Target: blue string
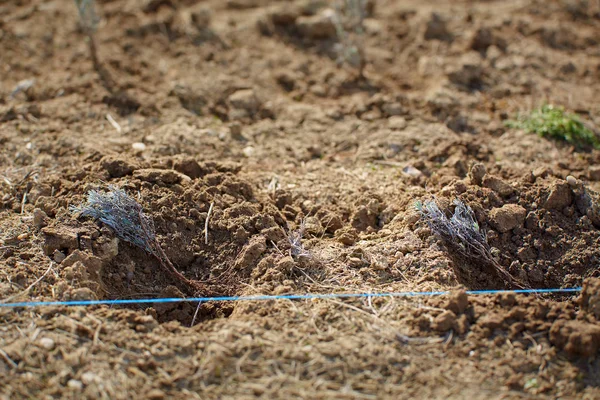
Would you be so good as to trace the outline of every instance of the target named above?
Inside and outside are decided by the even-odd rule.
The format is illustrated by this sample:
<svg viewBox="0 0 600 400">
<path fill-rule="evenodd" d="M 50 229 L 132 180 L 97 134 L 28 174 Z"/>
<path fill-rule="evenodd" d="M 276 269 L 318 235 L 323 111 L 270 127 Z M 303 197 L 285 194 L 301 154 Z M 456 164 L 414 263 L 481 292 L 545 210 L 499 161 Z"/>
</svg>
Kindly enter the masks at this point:
<svg viewBox="0 0 600 400">
<path fill-rule="evenodd" d="M 64 301 L 22 302 L 4 303 L 0 303 L 0 308 L 32 307 L 55 306 L 82 306 L 105 305 L 122 305 L 156 303 L 204 302 L 247 301 L 326 299 L 394 297 L 426 297 L 446 295 L 451 291 L 429 291 L 427 292 L 395 292 L 373 293 L 344 293 L 310 294 L 270 295 L 242 296 L 204 297 L 180 298 L 161 298 L 98 300 Z M 467 294 L 474 295 L 508 294 L 509 293 L 520 294 L 574 293 L 582 291 L 581 287 L 576 288 L 552 289 L 530 289 L 508 290 L 478 290 L 466 291 Z"/>
</svg>

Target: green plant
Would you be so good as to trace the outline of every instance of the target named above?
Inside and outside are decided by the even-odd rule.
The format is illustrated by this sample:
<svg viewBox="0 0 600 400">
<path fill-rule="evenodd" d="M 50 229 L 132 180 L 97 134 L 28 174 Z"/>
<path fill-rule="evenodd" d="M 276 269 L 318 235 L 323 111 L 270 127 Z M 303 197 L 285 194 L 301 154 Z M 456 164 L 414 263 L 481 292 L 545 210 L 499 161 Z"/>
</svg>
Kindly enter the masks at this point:
<svg viewBox="0 0 600 400">
<path fill-rule="evenodd" d="M 529 133 L 535 133 L 542 137 L 548 137 L 569 143 L 579 149 L 592 147 L 596 149 L 600 149 L 600 140 L 593 130 L 584 124 L 576 115 L 568 113 L 561 107 L 550 105 L 544 105 L 540 108 L 535 110 L 527 116 L 518 116 L 516 120 L 509 120 L 505 123 L 508 127 L 522 129 Z"/>
</svg>

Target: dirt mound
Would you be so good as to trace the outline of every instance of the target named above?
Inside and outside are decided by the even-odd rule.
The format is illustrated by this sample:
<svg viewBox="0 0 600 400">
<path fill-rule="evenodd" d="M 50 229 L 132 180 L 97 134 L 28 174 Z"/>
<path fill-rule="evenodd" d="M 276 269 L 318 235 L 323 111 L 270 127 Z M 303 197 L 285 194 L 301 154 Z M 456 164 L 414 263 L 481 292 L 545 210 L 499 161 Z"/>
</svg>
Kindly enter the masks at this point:
<svg viewBox="0 0 600 400">
<path fill-rule="evenodd" d="M 170 260 L 186 278 L 204 283 L 207 288 L 207 293 L 184 293 L 188 295 L 205 296 L 233 295 L 240 292 L 261 259 L 279 249 L 288 250 L 287 222 L 277 208 L 268 201 L 262 203 L 256 198 L 252 185 L 236 176 L 239 166 L 210 162 L 200 164 L 190 158 L 166 159 L 138 164 L 122 158 L 107 156 L 91 166 L 88 172 L 66 190 L 62 186 L 51 205 L 38 198 L 35 204 L 40 213 L 56 218 L 45 222 L 42 229 L 44 253 L 60 264 L 61 274 L 65 279 L 55 294 L 62 299 L 74 298 L 73 291 L 81 298 L 80 286 L 92 289 L 90 296 L 101 298 L 132 298 L 150 295 L 176 297 L 184 294 L 169 286 L 177 284 L 161 272 L 159 261 L 143 250 L 117 238 L 110 227 L 80 218 L 67 210 L 67 205 L 76 205 L 84 201 L 87 190 L 102 182 L 118 186 L 127 191 L 141 203 L 145 213 L 152 217 L 159 242 Z M 158 314 L 159 320 L 169 319 L 171 314 L 176 312 L 177 319 L 188 321 L 193 308 L 187 304 L 182 306 L 162 307 L 170 310 Z M 187 311 L 173 310 L 183 306 Z M 111 190 L 102 185 L 99 190 Z"/>
</svg>

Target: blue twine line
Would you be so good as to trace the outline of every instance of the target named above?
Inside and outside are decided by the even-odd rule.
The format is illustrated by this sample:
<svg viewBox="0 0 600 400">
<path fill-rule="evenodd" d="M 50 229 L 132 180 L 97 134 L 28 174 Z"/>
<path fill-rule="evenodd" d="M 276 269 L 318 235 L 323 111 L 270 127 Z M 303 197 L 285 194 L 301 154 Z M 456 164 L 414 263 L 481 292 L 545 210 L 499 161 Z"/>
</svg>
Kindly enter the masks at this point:
<svg viewBox="0 0 600 400">
<path fill-rule="evenodd" d="M 372 293 L 344 293 L 310 294 L 270 295 L 242 296 L 204 297 L 180 298 L 158 298 L 102 300 L 64 301 L 26 302 L 0 303 L 0 308 L 32 307 L 55 306 L 82 306 L 105 305 L 122 305 L 156 303 L 204 302 L 247 301 L 290 300 L 302 300 L 344 298 L 367 298 L 390 297 L 426 297 L 446 295 L 452 293 L 449 291 L 431 291 L 427 292 L 394 292 Z M 508 290 L 479 290 L 465 291 L 469 295 L 509 294 L 507 293 L 520 294 L 573 293 L 582 291 L 581 287 L 576 288 L 552 289 L 530 289 Z"/>
</svg>

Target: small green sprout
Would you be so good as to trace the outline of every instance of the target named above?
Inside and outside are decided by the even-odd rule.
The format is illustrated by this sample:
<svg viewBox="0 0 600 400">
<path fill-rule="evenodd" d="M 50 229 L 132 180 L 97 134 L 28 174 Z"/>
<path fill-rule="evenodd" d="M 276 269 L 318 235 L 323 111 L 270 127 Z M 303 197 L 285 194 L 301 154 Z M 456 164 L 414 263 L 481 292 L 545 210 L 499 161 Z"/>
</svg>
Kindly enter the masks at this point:
<svg viewBox="0 0 600 400">
<path fill-rule="evenodd" d="M 551 105 L 544 105 L 539 109 L 535 110 L 528 116 L 520 116 L 515 120 L 510 120 L 506 122 L 507 127 L 522 129 L 529 133 L 535 133 L 542 137 L 548 137 L 569 143 L 579 149 L 592 147 L 596 149 L 600 149 L 600 138 L 575 115 L 565 112 L 564 108 Z"/>
</svg>

